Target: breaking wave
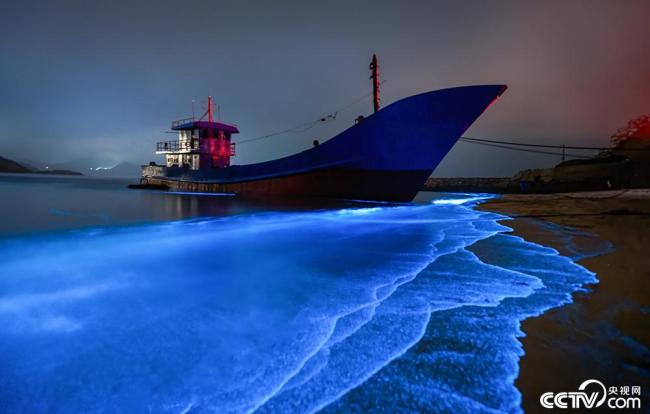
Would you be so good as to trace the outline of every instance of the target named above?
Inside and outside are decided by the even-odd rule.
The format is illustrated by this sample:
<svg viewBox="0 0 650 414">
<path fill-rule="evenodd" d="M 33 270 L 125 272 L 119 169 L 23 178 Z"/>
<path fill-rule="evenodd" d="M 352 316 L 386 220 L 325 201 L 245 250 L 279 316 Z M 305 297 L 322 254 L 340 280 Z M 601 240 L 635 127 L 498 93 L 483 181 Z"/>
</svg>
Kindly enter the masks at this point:
<svg viewBox="0 0 650 414">
<path fill-rule="evenodd" d="M 14 412 L 100 412 L 116 406 L 126 412 L 275 412 L 432 410 L 445 412 L 519 411 L 520 396 L 513 384 L 521 351 L 519 321 L 570 301 L 571 293 L 596 280 L 593 274 L 552 250 L 507 234 L 508 228 L 496 222 L 505 217 L 471 209 L 481 196 L 466 199 L 443 199 L 428 205 L 388 206 L 302 213 L 269 213 L 173 222 L 163 224 L 78 231 L 4 240 L 0 248 L 0 325 L 0 367 L 0 405 Z"/>
</svg>

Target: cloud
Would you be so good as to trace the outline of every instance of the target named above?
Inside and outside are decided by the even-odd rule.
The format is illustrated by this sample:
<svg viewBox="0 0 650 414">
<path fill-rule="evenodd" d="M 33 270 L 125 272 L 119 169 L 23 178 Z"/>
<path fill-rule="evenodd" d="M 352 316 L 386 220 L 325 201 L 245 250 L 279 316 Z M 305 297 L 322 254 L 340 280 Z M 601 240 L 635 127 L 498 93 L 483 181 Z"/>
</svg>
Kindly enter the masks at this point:
<svg viewBox="0 0 650 414">
<path fill-rule="evenodd" d="M 510 84 L 509 90 L 467 133 L 475 136 L 535 142 L 605 145 L 612 131 L 650 108 L 650 30 L 645 17 L 650 14 L 648 1 L 496 2 L 469 1 L 447 2 L 409 2 L 408 7 L 394 2 L 330 2 L 323 4 L 296 2 L 250 5 L 190 0 L 181 7 L 163 2 L 100 1 L 32 6 L 26 2 L 11 4 L 0 18 L 4 32 L 0 44 L 4 59 L 0 67 L 0 76 L 9 81 L 0 87 L 3 98 L 0 107 L 0 153 L 25 158 L 52 157 L 47 161 L 63 161 L 95 153 L 107 154 L 112 159 L 142 162 L 154 159 L 154 142 L 162 140 L 171 120 L 189 114 L 191 99 L 201 100 L 210 93 L 220 105 L 224 120 L 239 124 L 242 139 L 282 130 L 322 116 L 371 90 L 366 66 L 373 52 L 379 54 L 382 77 L 388 80 L 383 89 L 383 104 L 417 92 L 464 84 L 497 82 Z M 550 165 L 560 160 L 552 157 L 519 153 L 514 163 L 510 152 L 459 144 L 437 171 L 444 175 L 503 175 L 525 166 Z M 340 115 L 335 122 L 307 131 L 240 146 L 238 164 L 274 158 L 308 148 L 313 139 L 324 140 L 353 124 L 355 116 L 371 112 L 370 100 Z"/>
</svg>

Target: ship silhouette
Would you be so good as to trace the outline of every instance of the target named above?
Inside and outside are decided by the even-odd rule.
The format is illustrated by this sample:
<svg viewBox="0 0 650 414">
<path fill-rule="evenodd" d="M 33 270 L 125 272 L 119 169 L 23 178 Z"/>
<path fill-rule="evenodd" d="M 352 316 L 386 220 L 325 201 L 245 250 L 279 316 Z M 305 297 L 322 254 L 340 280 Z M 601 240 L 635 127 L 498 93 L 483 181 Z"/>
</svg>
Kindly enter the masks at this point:
<svg viewBox="0 0 650 414">
<path fill-rule="evenodd" d="M 506 89 L 506 85 L 485 85 L 456 87 L 422 93 L 399 100 L 383 108 L 379 108 L 379 84 L 377 59 L 373 56 L 372 69 L 374 113 L 364 118 L 360 117 L 354 125 L 325 142 L 314 142 L 314 147 L 286 157 L 264 162 L 245 165 L 230 165 L 230 158 L 235 155 L 235 146 L 231 141 L 232 135 L 240 132 L 237 126 L 213 120 L 212 100 L 208 98 L 208 109 L 203 118 L 197 119 L 191 118 L 172 122 L 172 129 L 180 134 L 178 141 L 158 142 L 156 153 L 166 155 L 166 166 L 144 165 L 141 187 L 162 187 L 180 191 L 230 193 L 245 197 L 313 197 L 396 202 L 407 202 L 412 200 L 428 178 L 461 136 L 472 124 Z"/>
</svg>

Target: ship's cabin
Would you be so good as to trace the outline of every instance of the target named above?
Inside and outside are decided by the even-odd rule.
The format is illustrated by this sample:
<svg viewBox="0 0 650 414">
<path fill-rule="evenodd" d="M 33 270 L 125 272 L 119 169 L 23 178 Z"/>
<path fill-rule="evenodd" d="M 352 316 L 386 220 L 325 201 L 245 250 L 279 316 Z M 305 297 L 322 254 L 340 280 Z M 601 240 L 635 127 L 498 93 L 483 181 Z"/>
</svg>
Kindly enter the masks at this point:
<svg viewBox="0 0 650 414">
<path fill-rule="evenodd" d="M 229 167 L 231 157 L 235 156 L 235 144 L 231 142 L 232 134 L 240 133 L 237 126 L 220 122 L 197 120 L 189 118 L 172 122 L 171 129 L 178 132 L 178 140 L 170 141 L 162 141 L 157 143 L 156 154 L 165 154 L 167 167 L 179 167 L 193 170 Z M 209 100 L 209 111 L 212 104 Z M 212 115 L 210 110 L 209 116 L 211 120 Z"/>
</svg>

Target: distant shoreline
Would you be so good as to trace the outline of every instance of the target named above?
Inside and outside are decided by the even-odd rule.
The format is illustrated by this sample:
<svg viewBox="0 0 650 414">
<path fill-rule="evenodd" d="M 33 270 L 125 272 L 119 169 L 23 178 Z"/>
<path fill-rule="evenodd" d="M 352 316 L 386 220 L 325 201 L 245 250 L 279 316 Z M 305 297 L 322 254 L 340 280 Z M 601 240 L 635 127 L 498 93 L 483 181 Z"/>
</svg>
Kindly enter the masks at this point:
<svg viewBox="0 0 650 414">
<path fill-rule="evenodd" d="M 0 173 L 17 174 L 36 174 L 59 175 L 65 175 L 84 176 L 80 172 L 62 169 L 51 169 L 53 170 L 45 169 L 46 170 L 30 168 L 25 166 L 20 163 L 10 159 L 0 157 Z"/>
<path fill-rule="evenodd" d="M 48 171 L 50 170 L 27 171 L 8 171 L 0 170 L 0 173 L 5 174 L 29 174 L 52 175 L 75 176 L 84 176 L 84 174 L 75 171 L 61 170 L 54 170 Z"/>
<path fill-rule="evenodd" d="M 62 170 L 40 170 L 38 171 L 33 171 L 32 173 L 36 174 L 55 175 L 66 175 L 83 176 L 83 174 L 79 172 L 74 171 Z"/>
<path fill-rule="evenodd" d="M 515 383 L 523 395 L 522 407 L 527 413 L 540 411 L 539 396 L 545 392 L 575 391 L 584 380 L 595 378 L 610 386 L 646 384 L 644 363 L 650 344 L 650 334 L 647 330 L 647 315 L 643 313 L 650 305 L 650 285 L 648 279 L 650 238 L 646 234 L 650 224 L 650 190 L 615 191 L 538 195 L 506 195 L 479 205 L 477 209 L 502 213 L 515 218 L 502 223 L 513 229 L 513 233 L 529 241 L 553 247 L 566 255 L 573 255 L 576 251 L 567 251 L 566 238 L 572 243 L 594 243 L 594 237 L 583 237 L 571 229 L 580 229 L 613 243 L 615 250 L 606 254 L 577 260 L 580 264 L 595 272 L 600 283 L 588 287 L 589 292 L 574 294 L 573 303 L 549 311 L 538 317 L 526 319 L 521 325 L 526 337 L 520 338 L 526 354 L 520 359 L 520 374 Z M 543 223 L 556 223 L 552 230 Z"/>
</svg>

